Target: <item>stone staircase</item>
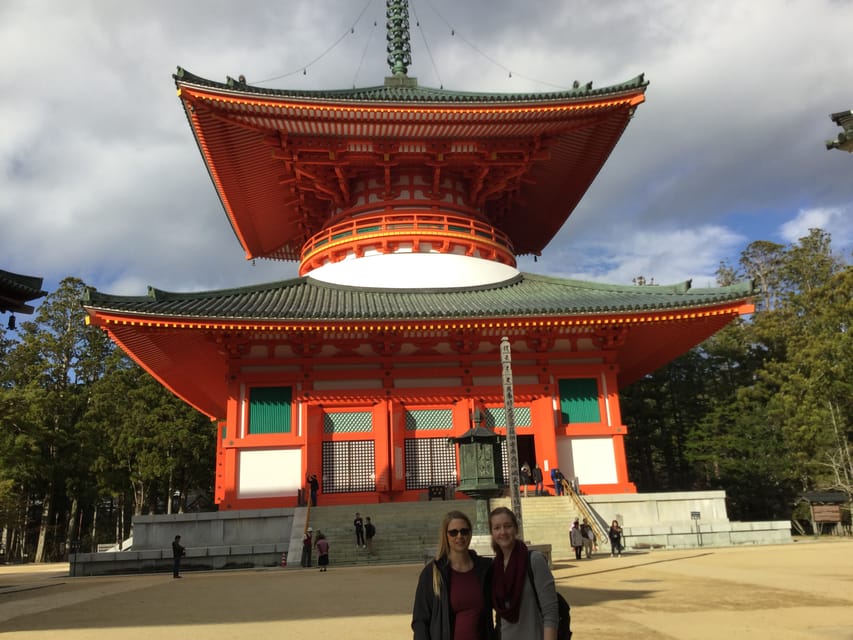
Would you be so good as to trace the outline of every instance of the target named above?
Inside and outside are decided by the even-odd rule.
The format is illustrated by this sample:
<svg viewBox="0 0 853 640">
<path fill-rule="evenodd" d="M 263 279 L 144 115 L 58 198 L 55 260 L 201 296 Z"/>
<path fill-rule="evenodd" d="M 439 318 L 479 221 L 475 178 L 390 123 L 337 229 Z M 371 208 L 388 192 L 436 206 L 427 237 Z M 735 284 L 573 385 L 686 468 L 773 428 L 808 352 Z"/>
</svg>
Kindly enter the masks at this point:
<svg viewBox="0 0 853 640">
<path fill-rule="evenodd" d="M 423 562 L 435 552 L 438 540 L 438 528 L 443 517 L 449 510 L 460 510 L 474 520 L 476 516 L 475 504 L 471 499 L 395 503 L 379 503 L 338 506 L 320 506 L 311 508 L 309 522 L 315 533 L 321 530 L 330 544 L 331 565 L 361 565 Z M 577 514 L 570 499 L 565 497 L 544 496 L 522 498 L 524 538 L 535 544 L 551 544 L 553 559 L 573 557 L 568 541 L 568 529 Z M 369 516 L 377 530 L 374 540 L 374 555 L 370 556 L 364 548 L 356 547 L 353 520 L 357 511 L 364 518 Z M 490 507 L 511 506 L 508 497 L 490 500 Z M 293 531 L 292 535 L 301 539 L 302 529 Z M 316 566 L 316 550 L 311 561 Z M 291 560 L 298 565 L 298 557 Z"/>
</svg>

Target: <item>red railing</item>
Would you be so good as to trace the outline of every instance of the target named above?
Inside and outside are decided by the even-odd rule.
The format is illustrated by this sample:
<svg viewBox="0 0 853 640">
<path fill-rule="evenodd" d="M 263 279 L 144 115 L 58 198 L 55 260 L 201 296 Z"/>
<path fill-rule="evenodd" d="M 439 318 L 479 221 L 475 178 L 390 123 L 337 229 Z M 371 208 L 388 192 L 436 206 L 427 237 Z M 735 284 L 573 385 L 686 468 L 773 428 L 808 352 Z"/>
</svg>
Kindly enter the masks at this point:
<svg viewBox="0 0 853 640">
<path fill-rule="evenodd" d="M 318 252 L 356 240 L 368 238 L 403 236 L 424 237 L 466 238 L 495 245 L 514 255 L 511 241 L 507 235 L 485 222 L 471 218 L 452 214 L 445 214 L 430 212 L 395 212 L 360 216 L 333 225 L 312 236 L 303 246 L 301 255 L 304 262 Z"/>
</svg>

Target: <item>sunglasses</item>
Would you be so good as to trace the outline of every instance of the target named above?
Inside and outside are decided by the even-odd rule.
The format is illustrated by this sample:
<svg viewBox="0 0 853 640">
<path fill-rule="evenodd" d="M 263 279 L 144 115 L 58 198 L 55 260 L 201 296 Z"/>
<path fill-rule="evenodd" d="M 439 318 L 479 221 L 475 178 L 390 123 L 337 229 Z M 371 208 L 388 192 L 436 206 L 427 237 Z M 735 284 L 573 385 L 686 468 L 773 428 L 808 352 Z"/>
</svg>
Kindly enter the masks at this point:
<svg viewBox="0 0 853 640">
<path fill-rule="evenodd" d="M 460 529 L 449 529 L 447 532 L 448 536 L 454 538 L 461 534 L 464 538 L 465 537 L 469 536 L 472 530 L 468 528 L 462 528 Z"/>
</svg>

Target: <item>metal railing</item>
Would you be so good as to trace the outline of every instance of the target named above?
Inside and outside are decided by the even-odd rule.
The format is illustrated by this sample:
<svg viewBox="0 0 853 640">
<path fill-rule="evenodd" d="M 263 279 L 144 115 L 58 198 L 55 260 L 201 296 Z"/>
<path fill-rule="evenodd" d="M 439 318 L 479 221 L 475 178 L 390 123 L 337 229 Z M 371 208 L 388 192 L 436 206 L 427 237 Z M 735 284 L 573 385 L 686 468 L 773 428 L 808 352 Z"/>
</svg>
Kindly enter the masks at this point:
<svg viewBox="0 0 853 640">
<path fill-rule="evenodd" d="M 609 532 L 609 526 L 603 518 L 569 482 L 564 479 L 562 482 L 565 494 L 570 496 L 576 509 L 592 528 L 598 546 L 605 544 L 610 545 Z"/>
</svg>

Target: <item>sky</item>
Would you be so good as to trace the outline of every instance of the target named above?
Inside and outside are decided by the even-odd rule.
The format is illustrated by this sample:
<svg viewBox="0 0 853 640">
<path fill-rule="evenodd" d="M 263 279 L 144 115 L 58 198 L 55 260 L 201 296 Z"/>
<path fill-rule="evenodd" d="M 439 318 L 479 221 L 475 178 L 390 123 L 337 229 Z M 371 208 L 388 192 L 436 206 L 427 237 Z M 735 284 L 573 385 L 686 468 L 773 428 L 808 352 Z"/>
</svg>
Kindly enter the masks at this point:
<svg viewBox="0 0 853 640">
<path fill-rule="evenodd" d="M 842 0 L 411 0 L 412 64 L 408 72 L 424 86 L 466 91 L 523 92 L 570 88 L 574 79 L 601 87 L 620 83 L 643 73 L 650 82 L 644 102 L 579 206 L 538 259 L 519 258 L 521 271 L 627 285 L 639 276 L 661 285 L 693 280 L 693 287 L 712 286 L 719 262 L 736 263 L 743 249 L 755 239 L 790 244 L 816 226 L 832 234 L 834 248 L 848 260 L 853 246 L 853 154 L 824 147 L 840 130 L 828 115 L 853 108 L 853 2 Z M 178 99 L 172 75 L 178 66 L 213 81 L 244 75 L 250 85 L 286 89 L 331 89 L 382 85 L 387 70 L 384 0 L 78 0 L 1 0 L 0 5 L 0 269 L 43 277 L 48 292 L 69 275 L 112 295 L 145 295 L 148 287 L 185 292 L 235 287 L 296 277 L 297 263 L 246 259 L 219 202 Z"/>
</svg>

